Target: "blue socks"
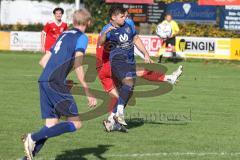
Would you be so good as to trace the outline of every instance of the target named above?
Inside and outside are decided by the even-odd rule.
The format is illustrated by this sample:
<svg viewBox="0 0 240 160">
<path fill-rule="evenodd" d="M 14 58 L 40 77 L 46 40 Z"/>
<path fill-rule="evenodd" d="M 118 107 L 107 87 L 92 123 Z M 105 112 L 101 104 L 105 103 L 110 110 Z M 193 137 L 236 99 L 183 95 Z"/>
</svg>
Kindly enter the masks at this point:
<svg viewBox="0 0 240 160">
<path fill-rule="evenodd" d="M 133 92 L 133 87 L 132 87 L 128 85 L 123 85 L 120 90 L 118 104 L 121 105 L 125 106 L 130 98 Z"/>
<path fill-rule="evenodd" d="M 58 136 L 65 133 L 72 132 L 76 131 L 76 129 L 73 123 L 71 122 L 62 122 L 57 124 L 52 127 L 48 128 L 47 127 L 43 127 L 40 131 L 35 133 L 31 135 L 32 140 L 37 142 L 41 140 L 49 138 Z"/>
<path fill-rule="evenodd" d="M 33 152 L 33 156 L 36 156 L 37 152 L 38 154 L 40 150 L 41 150 L 47 139 L 43 139 L 38 141 L 37 140 L 36 145 Z"/>
<path fill-rule="evenodd" d="M 120 89 L 119 97 L 118 102 L 115 107 L 113 111 L 113 113 L 116 113 L 117 111 L 117 106 L 120 105 L 126 106 L 126 103 L 127 105 L 129 99 L 130 99 L 133 92 L 133 87 L 132 87 L 128 85 L 122 85 L 122 87 Z"/>
<path fill-rule="evenodd" d="M 40 151 L 47 139 L 46 138 L 41 140 L 40 140 L 36 142 L 36 145 L 33 152 L 33 156 L 34 156 Z M 44 132 L 48 130 L 49 128 L 45 126 L 44 127 L 43 126 L 39 132 Z"/>
</svg>

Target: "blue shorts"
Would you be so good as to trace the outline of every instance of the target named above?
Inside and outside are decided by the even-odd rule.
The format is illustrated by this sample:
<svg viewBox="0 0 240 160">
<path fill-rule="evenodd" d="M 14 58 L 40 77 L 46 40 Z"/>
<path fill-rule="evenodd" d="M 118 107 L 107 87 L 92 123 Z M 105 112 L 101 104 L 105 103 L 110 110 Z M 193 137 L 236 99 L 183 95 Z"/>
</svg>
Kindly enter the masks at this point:
<svg viewBox="0 0 240 160">
<path fill-rule="evenodd" d="M 124 78 L 129 77 L 136 78 L 136 66 L 135 62 L 128 62 L 127 57 L 126 59 L 125 55 L 117 55 L 115 56 L 114 56 L 111 62 L 111 66 L 112 76 L 116 79 L 120 81 L 122 81 Z"/>
<path fill-rule="evenodd" d="M 43 119 L 50 118 L 60 118 L 61 116 L 72 117 L 78 116 L 78 111 L 77 106 L 72 95 L 71 96 L 70 92 L 67 87 L 63 84 L 59 84 L 52 82 L 39 82 L 40 98 L 41 114 Z"/>
</svg>

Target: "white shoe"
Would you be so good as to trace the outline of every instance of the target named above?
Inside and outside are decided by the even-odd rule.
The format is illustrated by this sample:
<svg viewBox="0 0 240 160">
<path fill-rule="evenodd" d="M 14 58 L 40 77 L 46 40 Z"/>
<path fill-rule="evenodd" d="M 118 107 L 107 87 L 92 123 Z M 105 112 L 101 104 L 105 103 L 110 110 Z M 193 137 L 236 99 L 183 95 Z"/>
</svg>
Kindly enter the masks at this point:
<svg viewBox="0 0 240 160">
<path fill-rule="evenodd" d="M 181 64 L 176 71 L 175 71 L 170 75 L 166 75 L 166 81 L 171 84 L 174 85 L 175 85 L 179 77 L 182 75 L 183 71 L 183 67 Z"/>
<path fill-rule="evenodd" d="M 183 71 L 183 67 L 184 66 L 180 65 L 177 70 L 172 73 L 172 75 L 178 76 L 177 77 L 177 79 L 182 75 Z"/>
<path fill-rule="evenodd" d="M 106 131 L 107 132 L 111 132 L 112 131 L 114 127 L 114 123 L 111 123 L 111 122 L 107 120 L 106 122 L 104 119 L 103 124 Z"/>
<path fill-rule="evenodd" d="M 30 132 L 29 134 L 23 135 L 22 140 L 24 144 L 24 148 L 25 152 L 26 155 L 28 160 L 33 160 L 33 156 L 32 151 L 33 153 L 35 146 L 35 142 L 32 140 Z"/>
<path fill-rule="evenodd" d="M 116 121 L 115 122 L 125 126 L 127 126 L 127 124 L 124 118 L 124 115 L 120 115 L 116 116 L 116 115 L 112 118 Z"/>
</svg>

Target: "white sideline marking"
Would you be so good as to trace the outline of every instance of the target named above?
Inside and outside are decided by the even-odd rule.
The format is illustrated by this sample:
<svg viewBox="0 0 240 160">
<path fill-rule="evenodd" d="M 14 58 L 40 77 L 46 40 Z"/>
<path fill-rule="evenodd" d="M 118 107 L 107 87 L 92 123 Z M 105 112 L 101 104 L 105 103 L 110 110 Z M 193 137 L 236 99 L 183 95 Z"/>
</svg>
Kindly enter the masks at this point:
<svg viewBox="0 0 240 160">
<path fill-rule="evenodd" d="M 145 157 L 168 156 L 240 156 L 240 152 L 233 153 L 223 152 L 161 152 L 159 153 L 141 153 L 137 154 L 139 153 L 131 154 L 107 154 L 105 155 L 103 154 L 104 157 Z"/>
<path fill-rule="evenodd" d="M 130 157 L 134 158 L 149 157 L 156 157 L 179 156 L 195 156 L 199 157 L 208 156 L 226 156 L 231 157 L 236 156 L 240 156 L 240 152 L 161 152 L 157 153 L 142 153 L 124 154 L 101 154 L 102 157 L 110 158 L 113 157 Z M 68 156 L 66 155 L 67 158 L 71 158 L 75 159 L 78 158 L 82 158 L 82 156 L 80 155 L 70 155 Z M 36 157 L 35 160 L 45 160 L 46 157 Z M 55 160 L 55 158 L 48 158 L 48 160 Z M 16 159 L 19 160 L 21 159 Z M 91 155 L 90 153 L 89 155 Z M 85 157 L 84 155 L 83 157 Z"/>
<path fill-rule="evenodd" d="M 25 77 L 36 77 L 40 75 L 34 74 L 36 75 L 32 75 L 28 74 L 30 75 L 22 75 Z"/>
</svg>

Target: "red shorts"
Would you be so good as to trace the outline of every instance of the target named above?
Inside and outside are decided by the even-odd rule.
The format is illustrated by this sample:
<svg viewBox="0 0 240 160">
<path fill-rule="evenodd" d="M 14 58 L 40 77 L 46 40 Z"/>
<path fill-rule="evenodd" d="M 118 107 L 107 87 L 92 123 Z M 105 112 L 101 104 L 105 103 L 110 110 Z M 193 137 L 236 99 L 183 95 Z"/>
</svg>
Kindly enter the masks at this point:
<svg viewBox="0 0 240 160">
<path fill-rule="evenodd" d="M 112 78 L 110 63 L 105 63 L 100 67 L 98 68 L 97 73 L 98 71 L 98 76 L 103 87 L 106 92 L 110 92 L 113 88 L 115 88 L 114 80 Z"/>
</svg>

